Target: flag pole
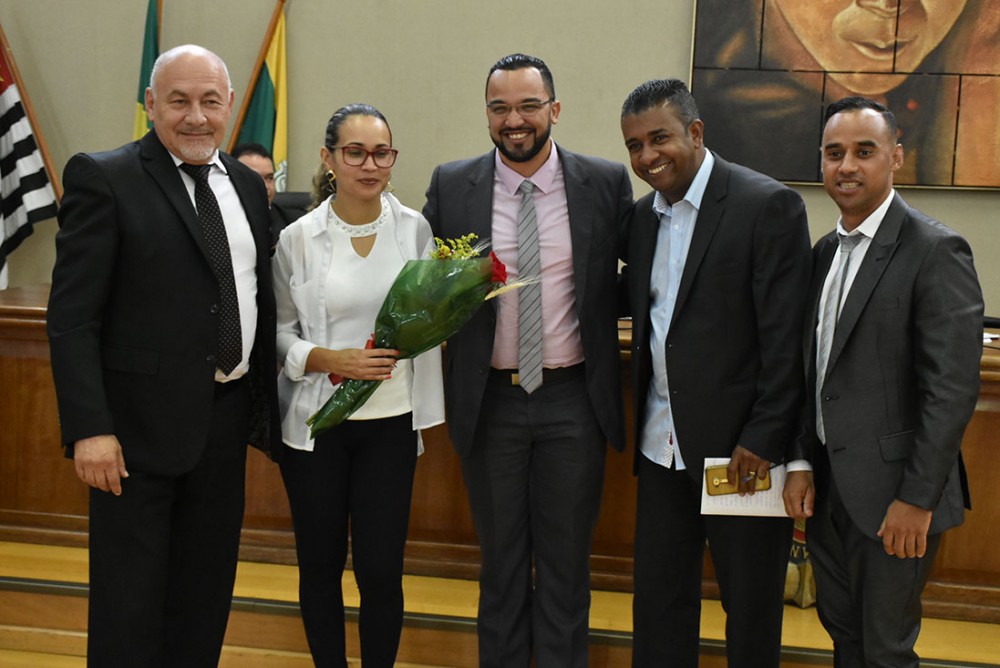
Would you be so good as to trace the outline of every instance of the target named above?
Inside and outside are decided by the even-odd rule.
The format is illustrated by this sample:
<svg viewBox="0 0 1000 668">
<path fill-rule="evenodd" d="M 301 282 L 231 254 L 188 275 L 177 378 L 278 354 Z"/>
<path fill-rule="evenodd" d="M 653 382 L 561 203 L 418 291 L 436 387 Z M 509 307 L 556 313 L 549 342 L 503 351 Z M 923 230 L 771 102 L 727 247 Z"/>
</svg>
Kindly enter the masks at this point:
<svg viewBox="0 0 1000 668">
<path fill-rule="evenodd" d="M 280 16 L 285 4 L 286 0 L 277 0 L 275 7 L 273 12 L 256 62 L 249 81 L 255 87 L 260 73 L 262 69 Z M 231 134 L 227 150 L 231 153 L 236 144 L 252 99 L 254 88 L 248 88 Z"/>
<path fill-rule="evenodd" d="M 57 201 L 61 201 L 62 190 L 51 160 L 41 129 L 37 122 L 27 91 L 22 80 L 11 49 L 1 24 L 0 27 L 0 46 L 13 76 L 28 120 L 33 130 L 34 138 L 40 153 Z"/>
</svg>

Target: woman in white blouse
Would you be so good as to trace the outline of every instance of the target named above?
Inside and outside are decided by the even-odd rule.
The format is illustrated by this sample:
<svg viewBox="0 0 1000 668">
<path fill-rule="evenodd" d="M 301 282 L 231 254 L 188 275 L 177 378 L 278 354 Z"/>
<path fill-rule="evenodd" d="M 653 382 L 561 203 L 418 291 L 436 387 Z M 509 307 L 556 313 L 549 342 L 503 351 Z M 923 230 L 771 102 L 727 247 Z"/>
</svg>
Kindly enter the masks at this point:
<svg viewBox="0 0 1000 668">
<path fill-rule="evenodd" d="M 422 449 L 418 430 L 444 422 L 440 351 L 436 348 L 412 360 L 396 360 L 394 349 L 365 349 L 377 313 L 392 282 L 407 260 L 425 258 L 433 240 L 428 222 L 385 191 L 397 155 L 385 117 L 370 105 L 354 104 L 338 109 L 329 121 L 321 157 L 326 170 L 325 201 L 281 232 L 273 261 L 273 273 L 278 312 L 277 348 L 283 367 L 279 380 L 283 440 L 286 446 L 281 468 L 292 511 L 300 576 L 300 606 L 313 659 L 318 667 L 346 667 L 343 599 L 341 586 L 350 529 L 354 573 L 361 597 L 359 625 L 364 668 L 392 667 L 397 651 L 403 618 L 402 569 L 416 459 Z M 384 380 L 369 400 L 347 420 L 312 440 L 305 422 L 332 394 L 340 378 Z"/>
</svg>

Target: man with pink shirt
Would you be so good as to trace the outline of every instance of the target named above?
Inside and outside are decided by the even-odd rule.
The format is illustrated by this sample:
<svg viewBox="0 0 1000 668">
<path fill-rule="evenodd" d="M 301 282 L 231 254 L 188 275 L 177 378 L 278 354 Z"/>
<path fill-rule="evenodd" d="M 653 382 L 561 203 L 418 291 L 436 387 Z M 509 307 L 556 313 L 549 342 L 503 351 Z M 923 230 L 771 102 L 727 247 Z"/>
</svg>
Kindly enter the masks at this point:
<svg viewBox="0 0 1000 668">
<path fill-rule="evenodd" d="M 488 240 L 512 278 L 539 278 L 533 285 L 489 301 L 448 344 L 445 353 L 445 394 L 450 437 L 459 454 L 481 548 L 480 601 L 478 623 L 480 666 L 528 666 L 533 655 L 539 668 L 587 666 L 590 544 L 600 505 L 606 442 L 621 451 L 624 441 L 617 321 L 617 251 L 621 226 L 633 196 L 625 167 L 558 148 L 549 135 L 561 112 L 550 71 L 541 59 L 513 53 L 491 67 L 486 86 L 486 113 L 496 150 L 474 158 L 441 165 L 434 171 L 423 212 L 438 237 L 454 238 L 473 232 Z"/>
</svg>

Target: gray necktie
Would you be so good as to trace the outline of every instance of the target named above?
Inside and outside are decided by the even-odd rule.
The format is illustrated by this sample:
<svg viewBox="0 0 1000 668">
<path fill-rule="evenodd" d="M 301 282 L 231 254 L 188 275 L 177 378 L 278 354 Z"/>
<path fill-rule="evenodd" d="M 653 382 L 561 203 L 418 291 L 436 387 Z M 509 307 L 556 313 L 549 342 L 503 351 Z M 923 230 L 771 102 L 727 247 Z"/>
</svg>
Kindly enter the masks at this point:
<svg viewBox="0 0 1000 668">
<path fill-rule="evenodd" d="M 218 201 L 209 184 L 210 165 L 194 165 L 183 163 L 179 166 L 195 180 L 195 202 L 199 219 L 208 245 L 211 264 L 220 287 L 219 321 L 219 333 L 216 354 L 217 368 L 228 376 L 242 359 L 242 335 L 238 301 L 234 277 L 231 252 L 225 227 Z"/>
<path fill-rule="evenodd" d="M 522 198 L 518 213 L 517 237 L 518 243 L 518 278 L 532 278 L 536 281 L 518 290 L 519 300 L 519 384 L 529 394 L 542 385 L 542 370 L 543 364 L 542 343 L 541 288 L 540 278 L 541 268 L 537 221 L 533 197 L 534 185 L 530 180 L 524 180 L 519 188 Z"/>
<path fill-rule="evenodd" d="M 821 408 L 821 395 L 833 340 L 843 295 L 843 290 L 849 270 L 849 265 L 852 252 L 865 235 L 860 234 L 850 235 L 839 234 L 839 257 L 837 269 L 829 287 L 822 309 L 822 323 L 817 346 L 817 377 L 815 394 L 816 400 L 816 422 L 817 434 L 822 442 L 826 441 Z"/>
</svg>

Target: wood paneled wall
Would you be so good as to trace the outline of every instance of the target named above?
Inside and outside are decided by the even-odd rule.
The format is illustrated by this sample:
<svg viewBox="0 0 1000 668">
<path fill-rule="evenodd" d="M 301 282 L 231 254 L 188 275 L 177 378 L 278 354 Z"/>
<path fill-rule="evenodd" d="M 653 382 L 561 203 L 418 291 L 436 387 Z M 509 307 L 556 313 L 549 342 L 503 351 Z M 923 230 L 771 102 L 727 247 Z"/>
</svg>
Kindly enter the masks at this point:
<svg viewBox="0 0 1000 668">
<path fill-rule="evenodd" d="M 45 331 L 46 285 L 0 290 L 0 540 L 86 545 L 87 535 L 87 489 L 76 477 L 71 463 L 62 458 L 56 406 Z M 993 547 L 1000 543 L 1000 464 L 993 452 L 1000 430 L 1000 352 L 990 349 L 984 352 L 980 401 L 963 445 L 975 506 L 964 525 L 946 534 L 924 600 L 926 615 L 1000 623 L 1000 554 Z M 470 578 L 478 575 L 478 549 L 458 460 L 442 425 L 424 433 L 426 449 L 417 466 L 407 552 L 407 571 L 416 574 Z M 593 584 L 598 589 L 628 590 L 631 586 L 635 491 L 631 452 L 617 453 L 609 450 L 601 513 L 592 548 Z M 241 554 L 244 559 L 294 564 L 294 543 L 287 501 L 277 467 L 254 449 L 248 460 L 247 500 Z M 708 563 L 704 588 L 709 596 L 717 593 Z"/>
</svg>

